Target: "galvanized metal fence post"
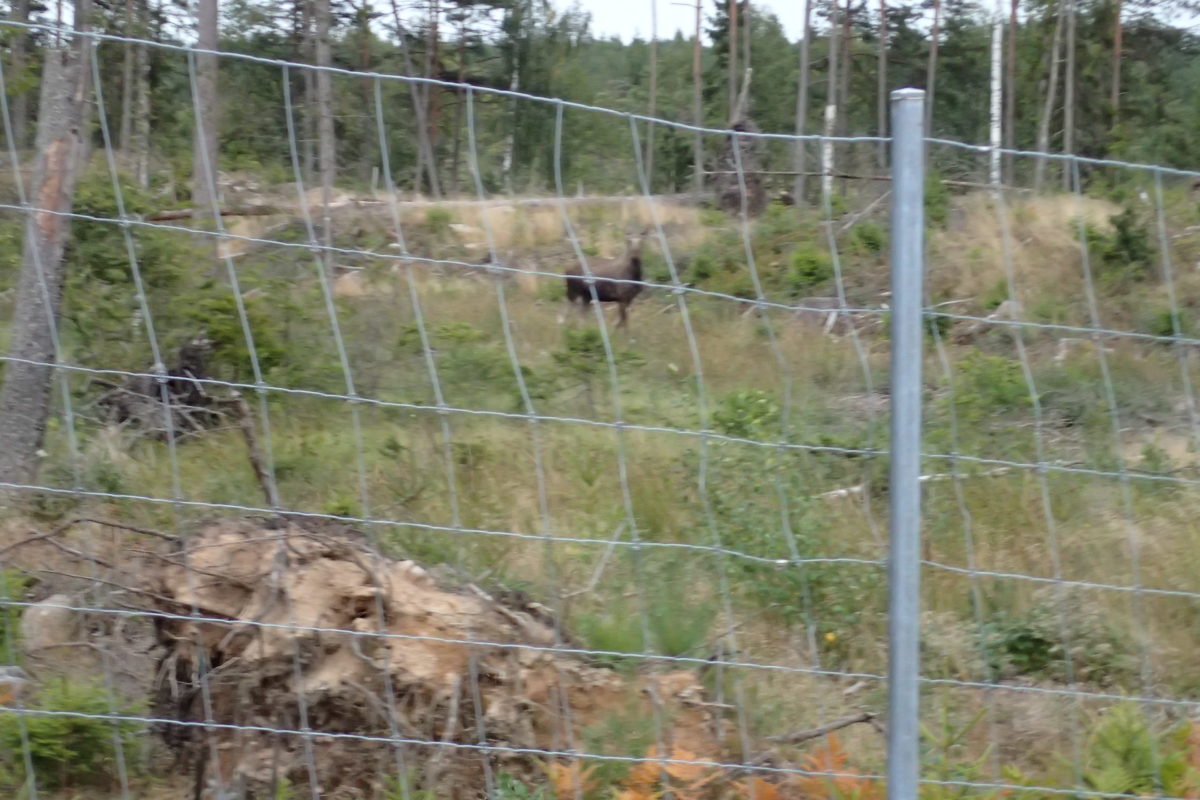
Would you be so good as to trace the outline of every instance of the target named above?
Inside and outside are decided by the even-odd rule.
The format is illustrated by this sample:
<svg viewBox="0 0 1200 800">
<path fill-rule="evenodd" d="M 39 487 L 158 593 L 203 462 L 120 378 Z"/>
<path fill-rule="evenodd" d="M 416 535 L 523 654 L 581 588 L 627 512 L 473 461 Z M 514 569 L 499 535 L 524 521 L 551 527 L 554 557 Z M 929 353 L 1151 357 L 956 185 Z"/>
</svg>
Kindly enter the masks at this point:
<svg viewBox="0 0 1200 800">
<path fill-rule="evenodd" d="M 921 533 L 920 479 L 922 354 L 923 348 L 922 314 L 924 258 L 924 90 L 900 89 L 891 94 L 892 145 L 891 272 L 891 386 L 889 620 L 888 800 L 916 800 L 920 765 L 919 734 L 920 539 Z"/>
</svg>

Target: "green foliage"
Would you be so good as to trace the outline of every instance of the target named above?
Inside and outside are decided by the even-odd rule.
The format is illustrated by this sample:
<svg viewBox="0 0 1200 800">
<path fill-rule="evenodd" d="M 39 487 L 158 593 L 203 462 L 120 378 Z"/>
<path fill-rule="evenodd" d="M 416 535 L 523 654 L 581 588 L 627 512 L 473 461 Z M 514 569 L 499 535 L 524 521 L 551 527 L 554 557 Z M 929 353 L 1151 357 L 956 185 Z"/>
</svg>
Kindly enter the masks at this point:
<svg viewBox="0 0 1200 800">
<path fill-rule="evenodd" d="M 0 718 L 0 761 L 12 765 L 17 783 L 24 781 L 24 762 L 21 754 L 26 740 L 38 785 L 50 787 L 98 783 L 112 778 L 115 773 L 116 749 L 114 734 L 121 744 L 127 766 L 136 766 L 137 740 L 143 735 L 140 723 L 77 716 L 32 714 L 19 718 L 11 714 L 2 714 Z M 46 684 L 30 706 L 36 709 L 98 717 L 108 715 L 112 711 L 109 691 L 99 686 L 60 679 Z M 136 714 L 139 709 L 117 702 L 117 713 Z M 23 739 L 21 728 L 22 719 L 27 739 Z"/>
<path fill-rule="evenodd" d="M 941 176 L 931 169 L 927 174 L 925 185 L 925 214 L 927 224 L 937 227 L 943 227 L 948 220 L 950 208 L 950 193 Z"/>
<path fill-rule="evenodd" d="M 850 236 L 851 246 L 861 252 L 872 255 L 880 255 L 885 251 L 888 240 L 887 232 L 884 227 L 872 221 L 868 220 L 859 222 L 851 229 Z"/>
<path fill-rule="evenodd" d="M 806 293 L 828 282 L 834 275 L 832 261 L 828 253 L 811 244 L 801 244 L 793 250 L 790 256 L 790 267 L 789 276 L 792 292 L 797 295 Z"/>
<path fill-rule="evenodd" d="M 1105 711 L 1088 737 L 1084 783 L 1088 789 L 1107 795 L 1147 796 L 1156 795 L 1179 797 L 1191 796 L 1200 786 L 1200 773 L 1192 763 L 1191 742 L 1195 724 L 1187 722 L 1164 731 L 1155 729 L 1135 703 L 1123 703 Z"/>
<path fill-rule="evenodd" d="M 1135 660 L 1130 653 L 1128 645 L 1110 626 L 1103 611 L 1077 599 L 1044 592 L 1038 596 L 1036 604 L 1024 614 L 998 614 L 981 630 L 981 646 L 988 657 L 995 673 L 1005 677 L 1018 676 L 1041 676 L 1061 681 L 1074 680 L 1108 685 L 1119 684 L 1134 674 Z"/>
<path fill-rule="evenodd" d="M 955 365 L 953 400 L 960 422 L 975 424 L 995 415 L 1008 413 L 1026 408 L 1031 401 L 1028 387 L 1018 361 L 998 355 L 989 355 L 974 349 Z"/>
<path fill-rule="evenodd" d="M 1113 230 L 1105 232 L 1092 225 L 1085 226 L 1085 240 L 1093 259 L 1093 268 L 1101 278 L 1118 281 L 1143 279 L 1152 274 L 1155 251 L 1149 229 L 1132 207 L 1127 207 L 1109 219 Z"/>
<path fill-rule="evenodd" d="M 505 771 L 497 774 L 495 800 L 549 800 L 545 787 L 531 787 Z"/>
<path fill-rule="evenodd" d="M 429 232 L 436 238 L 444 237 L 450 230 L 450 226 L 453 221 L 453 215 L 447 210 L 440 207 L 435 207 L 430 209 L 426 212 L 425 219 L 425 225 Z"/>
<path fill-rule="evenodd" d="M 17 663 L 20 653 L 20 619 L 23 608 L 6 604 L 0 607 L 0 663 L 12 665 Z M 12 570 L 0 571 L 0 600 L 9 601 L 21 601 L 25 599 L 30 580 L 22 573 Z"/>
<path fill-rule="evenodd" d="M 756 389 L 750 389 L 732 392 L 724 397 L 718 407 L 713 413 L 713 421 L 718 431 L 730 436 L 746 438 L 772 433 L 778 429 L 781 408 L 774 397 L 765 391 Z"/>
<path fill-rule="evenodd" d="M 195 328 L 204 330 L 206 335 L 213 343 L 211 366 L 214 375 L 230 380 L 251 383 L 255 378 L 252 366 L 250 343 L 247 339 L 235 297 L 227 290 L 196 299 L 185 316 Z M 242 302 L 253 343 L 254 352 L 263 374 L 267 375 L 284 363 L 288 355 L 285 339 L 285 324 L 273 311 L 270 300 L 262 295 L 244 296 Z"/>
</svg>

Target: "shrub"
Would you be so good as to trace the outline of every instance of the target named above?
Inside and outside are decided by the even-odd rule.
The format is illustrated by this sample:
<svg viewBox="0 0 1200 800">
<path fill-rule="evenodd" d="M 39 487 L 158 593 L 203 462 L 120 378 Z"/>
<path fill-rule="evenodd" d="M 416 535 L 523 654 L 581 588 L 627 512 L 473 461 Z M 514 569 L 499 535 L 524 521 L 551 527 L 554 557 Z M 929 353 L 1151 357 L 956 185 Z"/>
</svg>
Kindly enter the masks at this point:
<svg viewBox="0 0 1200 800">
<path fill-rule="evenodd" d="M 23 608 L 6 604 L 0 607 L 0 661 L 5 664 L 17 664 L 19 653 L 20 619 Z M 29 579 L 21 573 L 14 571 L 2 571 L 0 575 L 0 600 L 9 601 L 24 601 L 28 587 Z"/>
<path fill-rule="evenodd" d="M 887 233 L 883 227 L 877 223 L 870 221 L 865 221 L 859 223 L 851 229 L 850 242 L 855 249 L 868 254 L 877 255 L 884 252 L 888 240 Z"/>
<path fill-rule="evenodd" d="M 112 711 L 109 691 L 94 684 L 72 682 L 60 679 L 47 684 L 31 704 L 32 709 L 90 716 L 26 714 L 23 718 L 26 738 L 22 738 L 21 719 L 11 714 L 0 715 L 0 750 L 18 771 L 17 780 L 24 782 L 24 760 L 21 755 L 26 741 L 38 785 L 55 787 L 76 783 L 93 784 L 113 778 L 119 741 L 127 765 L 135 764 L 136 744 L 142 732 L 141 723 L 99 719 Z M 119 703 L 118 714 L 135 714 L 140 710 Z"/>
<path fill-rule="evenodd" d="M 792 251 L 789 261 L 789 283 L 794 294 L 802 294 L 829 281 L 834 275 L 832 261 L 828 253 L 811 244 L 801 244 Z"/>
<path fill-rule="evenodd" d="M 1155 249 L 1151 243 L 1150 235 L 1145 225 L 1131 206 L 1108 219 L 1113 230 L 1105 232 L 1091 225 L 1085 227 L 1084 238 L 1091 254 L 1093 267 L 1100 276 L 1113 280 L 1144 279 L 1151 274 Z"/>
</svg>

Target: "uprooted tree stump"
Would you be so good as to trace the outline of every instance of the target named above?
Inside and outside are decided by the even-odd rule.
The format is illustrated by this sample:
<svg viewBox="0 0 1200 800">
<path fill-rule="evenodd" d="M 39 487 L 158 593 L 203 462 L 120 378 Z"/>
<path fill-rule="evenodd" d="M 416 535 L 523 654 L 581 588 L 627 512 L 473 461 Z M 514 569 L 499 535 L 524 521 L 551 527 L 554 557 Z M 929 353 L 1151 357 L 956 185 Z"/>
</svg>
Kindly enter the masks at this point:
<svg viewBox="0 0 1200 800">
<path fill-rule="evenodd" d="M 273 797 L 283 781 L 307 787 L 312 771 L 324 797 L 379 798 L 402 767 L 417 788 L 439 797 L 485 797 L 485 773 L 545 777 L 546 762 L 527 751 L 586 751 L 600 727 L 615 714 L 662 720 L 661 746 L 707 760 L 723 755 L 712 707 L 693 671 L 649 672 L 631 678 L 554 647 L 563 638 L 556 621 L 538 604 L 492 595 L 473 585 L 444 586 L 417 563 L 378 558 L 357 532 L 309 521 L 240 520 L 216 522 L 154 554 L 143 566 L 145 596 L 155 609 L 175 615 L 157 622 L 162 651 L 156 695 L 159 716 L 186 724 L 167 724 L 163 732 L 212 798 L 224 787 L 254 798 Z M 200 726 L 209 714 L 219 728 Z M 194 612 L 206 621 L 183 619 Z"/>
</svg>

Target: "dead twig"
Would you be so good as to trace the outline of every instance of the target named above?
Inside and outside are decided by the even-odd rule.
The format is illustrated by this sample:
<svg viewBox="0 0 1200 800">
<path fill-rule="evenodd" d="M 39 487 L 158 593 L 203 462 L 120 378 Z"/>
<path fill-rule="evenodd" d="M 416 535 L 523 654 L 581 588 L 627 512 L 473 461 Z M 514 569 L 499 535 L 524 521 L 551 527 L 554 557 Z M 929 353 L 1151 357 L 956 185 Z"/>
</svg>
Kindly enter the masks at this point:
<svg viewBox="0 0 1200 800">
<path fill-rule="evenodd" d="M 823 737 L 829 734 L 856 724 L 868 723 L 879 730 L 876 720 L 878 715 L 872 712 L 863 712 L 854 716 L 846 717 L 816 728 L 794 732 L 789 734 L 767 737 L 768 741 L 790 744 L 799 744 L 814 739 Z"/>
</svg>

